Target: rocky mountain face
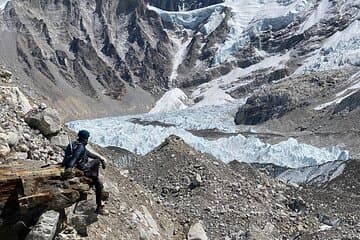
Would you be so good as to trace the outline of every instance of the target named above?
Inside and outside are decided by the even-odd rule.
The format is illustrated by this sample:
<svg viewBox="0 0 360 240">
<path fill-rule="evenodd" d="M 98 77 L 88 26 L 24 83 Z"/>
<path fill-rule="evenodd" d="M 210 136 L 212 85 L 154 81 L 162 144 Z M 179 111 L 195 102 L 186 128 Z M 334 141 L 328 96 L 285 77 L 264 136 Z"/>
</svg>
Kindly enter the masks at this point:
<svg viewBox="0 0 360 240">
<path fill-rule="evenodd" d="M 301 77 L 302 73 L 320 72 L 343 67 L 357 67 L 356 54 L 350 53 L 351 48 L 356 50 L 356 33 L 352 35 L 358 28 L 358 1 L 307 0 L 267 1 L 220 1 L 178 0 L 174 1 L 144 0 L 127 1 L 94 1 L 86 2 L 51 1 L 47 2 L 29 1 L 9 1 L 0 14 L 1 37 L 0 62 L 15 72 L 19 83 L 30 96 L 39 97 L 58 107 L 66 119 L 89 117 L 148 111 L 156 98 L 170 88 L 179 87 L 193 92 L 191 98 L 198 104 L 208 104 L 207 98 L 213 98 L 212 105 L 247 97 L 262 86 L 273 83 L 288 76 Z M 274 114 L 278 117 L 295 108 L 291 106 Z M 349 39 L 341 41 L 335 37 L 345 31 Z M 259 121 L 237 119 L 236 123 L 254 123 Z M 271 113 L 265 113 L 261 121 L 274 117 Z M 314 57 L 319 57 L 321 64 L 315 65 Z M 239 114 L 246 118 L 246 110 Z"/>
<path fill-rule="evenodd" d="M 100 1 L 84 2 L 53 1 L 47 2 L 17 1 L 10 1 L 1 13 L 1 59 L 4 64 L 16 73 L 21 85 L 32 95 L 41 96 L 53 104 L 61 107 L 63 114 L 67 117 L 78 117 L 112 114 L 129 111 L 146 111 L 146 103 L 152 103 L 152 97 L 147 92 L 155 94 L 159 93 L 160 89 L 168 87 L 166 78 L 169 74 L 169 67 L 166 63 L 170 61 L 169 51 L 171 47 L 167 36 L 158 17 L 148 12 L 143 1 L 119 1 L 104 2 Z"/>
<path fill-rule="evenodd" d="M 201 8 L 224 2 L 222 1 L 224 0 L 149 0 L 149 3 L 153 6 L 157 7 L 164 10 L 173 11 L 177 11 L 192 10 Z"/>
</svg>

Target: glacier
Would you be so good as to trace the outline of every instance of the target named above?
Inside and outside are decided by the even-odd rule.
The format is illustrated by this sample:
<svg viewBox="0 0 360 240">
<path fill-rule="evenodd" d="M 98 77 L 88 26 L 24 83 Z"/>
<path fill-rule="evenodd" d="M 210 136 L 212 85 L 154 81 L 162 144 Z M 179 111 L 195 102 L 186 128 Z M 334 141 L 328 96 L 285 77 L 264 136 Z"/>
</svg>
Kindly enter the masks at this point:
<svg viewBox="0 0 360 240">
<path fill-rule="evenodd" d="M 360 21 L 357 20 L 352 23 L 344 30 L 336 33 L 326 40 L 321 49 L 317 51 L 315 55 L 310 57 L 305 61 L 304 65 L 299 68 L 295 71 L 295 74 L 300 74 L 337 69 L 345 67 L 360 67 Z"/>
<path fill-rule="evenodd" d="M 212 106 L 214 108 L 212 113 L 206 114 L 210 106 L 204 107 L 190 108 L 180 111 L 152 114 L 145 114 L 89 120 L 81 120 L 67 123 L 67 126 L 74 131 L 78 131 L 82 129 L 88 129 L 91 134 L 91 141 L 104 147 L 109 146 L 116 146 L 127 150 L 139 155 L 144 155 L 150 152 L 164 141 L 169 135 L 176 135 L 180 137 L 188 144 L 197 150 L 201 152 L 210 154 L 226 163 L 235 160 L 246 162 L 271 163 L 282 166 L 295 168 L 320 164 L 336 160 L 349 160 L 349 152 L 336 147 L 326 148 L 319 148 L 309 145 L 300 143 L 296 140 L 291 138 L 285 141 L 272 145 L 263 142 L 259 139 L 254 137 L 245 137 L 240 134 L 229 137 L 223 137 L 215 140 L 211 140 L 193 135 L 189 130 L 212 129 L 217 129 L 226 131 L 236 133 L 236 125 L 228 119 L 234 119 L 227 116 L 234 105 L 223 105 L 223 111 L 217 112 L 222 106 Z M 143 125 L 133 122 L 133 119 L 161 121 L 168 123 L 176 123 L 167 127 L 155 125 Z"/>
<path fill-rule="evenodd" d="M 230 9 L 231 14 L 228 20 L 229 30 L 227 37 L 224 43 L 220 44 L 214 58 L 213 66 L 223 63 L 231 58 L 233 54 L 239 50 L 250 41 L 250 36 L 258 34 L 262 31 L 271 29 L 275 30 L 283 28 L 290 24 L 300 17 L 304 16 L 309 9 L 313 8 L 316 1 L 312 0 L 290 0 L 281 2 L 274 0 L 226 0 L 222 3 L 194 10 L 186 11 L 166 11 L 150 5 L 147 6 L 148 9 L 157 12 L 163 21 L 175 23 L 187 29 L 196 30 L 199 28 L 200 32 L 207 35 L 213 32 L 221 23 L 225 18 L 225 9 Z"/>
<path fill-rule="evenodd" d="M 346 161 L 333 161 L 318 166 L 314 166 L 306 167 L 295 169 L 289 169 L 277 176 L 277 179 L 286 183 L 299 184 L 303 184 L 320 185 L 330 181 L 342 174 L 345 169 L 346 165 Z"/>
</svg>

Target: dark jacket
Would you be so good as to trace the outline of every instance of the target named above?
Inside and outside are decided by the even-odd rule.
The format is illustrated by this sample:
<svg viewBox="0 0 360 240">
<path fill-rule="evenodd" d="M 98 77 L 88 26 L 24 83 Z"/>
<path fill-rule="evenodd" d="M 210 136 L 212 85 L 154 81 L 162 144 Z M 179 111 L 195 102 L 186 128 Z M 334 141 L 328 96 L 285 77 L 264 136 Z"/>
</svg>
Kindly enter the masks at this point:
<svg viewBox="0 0 360 240">
<path fill-rule="evenodd" d="M 85 143 L 79 141 L 75 141 L 71 143 L 71 146 L 69 143 L 65 151 L 65 155 L 62 164 L 65 168 L 71 168 L 75 167 L 81 170 L 85 170 L 86 166 L 85 165 L 88 161 L 88 157 L 96 159 L 99 157 L 89 152 L 86 148 Z"/>
</svg>

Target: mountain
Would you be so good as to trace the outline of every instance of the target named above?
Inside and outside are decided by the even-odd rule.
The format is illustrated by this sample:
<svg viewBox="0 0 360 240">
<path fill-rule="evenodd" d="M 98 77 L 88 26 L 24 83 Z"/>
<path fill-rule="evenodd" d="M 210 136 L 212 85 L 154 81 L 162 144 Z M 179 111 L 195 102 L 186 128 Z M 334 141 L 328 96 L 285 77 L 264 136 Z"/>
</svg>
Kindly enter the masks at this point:
<svg viewBox="0 0 360 240">
<path fill-rule="evenodd" d="M 191 90 L 191 97 L 198 105 L 219 104 L 246 97 L 259 87 L 290 76 L 296 77 L 315 72 L 358 66 L 358 19 L 358 1 L 302 0 L 270 1 L 219 1 L 181 0 L 177 1 L 145 0 L 126 1 L 91 1 L 85 3 L 81 1 L 52 1 L 48 2 L 30 1 L 8 1 L 0 15 L 1 36 L 0 62 L 16 73 L 19 83 L 29 95 L 50 102 L 60 108 L 66 119 L 103 116 L 148 111 L 165 91 L 174 87 Z M 346 36 L 343 40 L 338 36 Z"/>
</svg>

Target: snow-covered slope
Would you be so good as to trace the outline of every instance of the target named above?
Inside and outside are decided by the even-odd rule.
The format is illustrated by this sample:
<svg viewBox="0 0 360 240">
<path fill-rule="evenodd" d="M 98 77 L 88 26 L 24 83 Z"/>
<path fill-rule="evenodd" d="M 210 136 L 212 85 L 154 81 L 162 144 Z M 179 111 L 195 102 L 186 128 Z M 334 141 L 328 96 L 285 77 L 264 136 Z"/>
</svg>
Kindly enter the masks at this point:
<svg viewBox="0 0 360 240">
<path fill-rule="evenodd" d="M 315 55 L 311 57 L 306 60 L 304 65 L 299 68 L 296 72 L 300 74 L 309 72 L 318 71 L 331 70 L 341 68 L 348 66 L 360 66 L 360 21 L 356 20 L 349 26 L 345 30 L 336 33 L 328 39 L 326 40 L 321 49 L 317 50 Z"/>
<path fill-rule="evenodd" d="M 294 138 L 274 145 L 267 144 L 262 142 L 258 139 L 253 137 L 249 138 L 239 135 L 211 140 L 196 136 L 184 129 L 183 120 L 181 117 L 178 126 L 167 127 L 147 125 L 145 126 L 131 122 L 133 118 L 149 121 L 148 115 L 139 115 L 123 117 L 78 121 L 69 123 L 68 126 L 75 131 L 85 128 L 90 130 L 93 142 L 105 146 L 117 146 L 128 150 L 134 153 L 143 155 L 146 154 L 162 143 L 165 139 L 171 135 L 176 135 L 184 139 L 189 145 L 202 152 L 208 153 L 225 162 L 229 162 L 235 160 L 246 162 L 271 163 L 282 166 L 293 167 L 299 167 L 319 164 L 335 160 L 347 160 L 349 157 L 349 153 L 336 147 L 326 148 L 317 148 L 309 145 L 298 143 Z M 221 113 L 217 115 L 201 115 L 207 111 L 200 108 L 192 109 L 197 116 L 191 120 L 193 128 L 188 124 L 189 130 L 206 129 L 210 125 L 202 125 L 203 119 L 210 118 L 206 120 L 221 125 L 223 117 Z M 163 118 L 167 119 L 167 123 L 171 123 L 169 115 L 173 114 L 173 119 L 176 123 L 176 117 L 180 111 L 165 114 Z M 153 120 L 161 121 L 162 114 L 158 114 Z M 225 126 L 231 124 L 226 122 L 222 124 Z"/>
<path fill-rule="evenodd" d="M 182 90 L 178 88 L 175 88 L 165 93 L 161 99 L 157 101 L 157 102 L 154 108 L 150 110 L 150 113 L 153 113 L 166 112 L 179 110 L 186 109 L 191 102 L 187 96 Z"/>
</svg>

